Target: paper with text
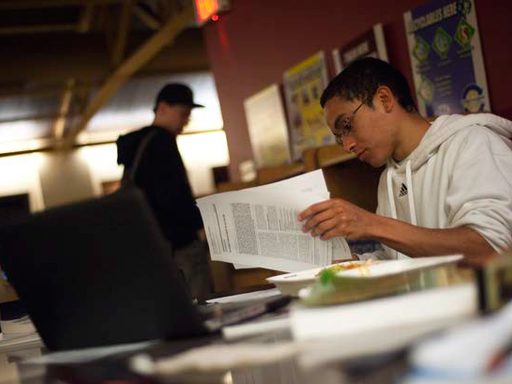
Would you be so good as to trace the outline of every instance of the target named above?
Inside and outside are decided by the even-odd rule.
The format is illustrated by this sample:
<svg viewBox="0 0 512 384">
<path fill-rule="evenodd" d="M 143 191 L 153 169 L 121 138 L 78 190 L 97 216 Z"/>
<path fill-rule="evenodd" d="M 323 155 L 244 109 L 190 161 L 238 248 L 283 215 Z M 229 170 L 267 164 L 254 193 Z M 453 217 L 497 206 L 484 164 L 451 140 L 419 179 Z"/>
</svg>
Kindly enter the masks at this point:
<svg viewBox="0 0 512 384">
<path fill-rule="evenodd" d="M 302 225 L 297 218 L 298 213 L 312 204 L 328 199 L 329 195 L 322 172 L 319 170 L 267 185 L 231 192 L 220 193 L 197 200 L 204 224 L 212 260 L 228 262 L 248 266 L 267 268 L 287 272 L 292 272 L 330 264 L 333 259 L 350 259 L 351 255 L 348 245 L 344 239 L 324 241 L 302 232 Z"/>
</svg>

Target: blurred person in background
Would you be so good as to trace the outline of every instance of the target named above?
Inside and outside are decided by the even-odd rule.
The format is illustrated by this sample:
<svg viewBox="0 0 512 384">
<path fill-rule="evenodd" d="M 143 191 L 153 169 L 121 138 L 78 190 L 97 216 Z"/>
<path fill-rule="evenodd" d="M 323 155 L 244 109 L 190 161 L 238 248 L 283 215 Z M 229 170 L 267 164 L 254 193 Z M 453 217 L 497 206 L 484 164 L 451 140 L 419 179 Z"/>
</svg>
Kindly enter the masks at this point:
<svg viewBox="0 0 512 384">
<path fill-rule="evenodd" d="M 171 244 L 174 251 L 173 256 L 188 286 L 192 298 L 202 301 L 211 293 L 211 281 L 206 240 L 200 213 L 196 205 L 184 165 L 177 145 L 176 138 L 188 123 L 193 108 L 204 107 L 194 102 L 192 90 L 186 85 L 178 83 L 169 83 L 160 90 L 156 98 L 154 107 L 155 117 L 151 125 L 119 137 L 117 141 L 118 157 L 118 164 L 124 164 L 125 174 L 130 171 L 134 163 L 137 152 L 141 149 L 140 159 L 132 176 L 135 185 L 143 191 L 156 217 L 165 236 Z"/>
</svg>

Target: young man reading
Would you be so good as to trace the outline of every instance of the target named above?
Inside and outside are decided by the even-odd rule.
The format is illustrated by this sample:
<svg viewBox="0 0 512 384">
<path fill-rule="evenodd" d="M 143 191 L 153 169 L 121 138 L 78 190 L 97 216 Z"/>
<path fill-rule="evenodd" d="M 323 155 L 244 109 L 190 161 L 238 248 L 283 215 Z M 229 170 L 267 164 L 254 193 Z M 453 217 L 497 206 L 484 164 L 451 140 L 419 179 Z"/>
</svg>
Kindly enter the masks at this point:
<svg viewBox="0 0 512 384">
<path fill-rule="evenodd" d="M 337 141 L 346 151 L 354 153 L 361 160 L 375 167 L 387 165 L 380 178 L 378 190 L 378 207 L 375 215 L 342 199 L 336 198 L 312 205 L 298 215 L 305 231 L 326 240 L 340 235 L 350 239 L 371 239 L 381 242 L 383 249 L 370 254 L 358 255 L 362 259 L 431 256 L 462 253 L 471 261 L 512 247 L 512 122 L 492 114 L 456 115 L 442 115 L 430 124 L 417 112 L 405 77 L 389 64 L 377 59 L 367 58 L 355 62 L 332 80 L 322 95 L 321 102 L 329 126 Z"/>
</svg>

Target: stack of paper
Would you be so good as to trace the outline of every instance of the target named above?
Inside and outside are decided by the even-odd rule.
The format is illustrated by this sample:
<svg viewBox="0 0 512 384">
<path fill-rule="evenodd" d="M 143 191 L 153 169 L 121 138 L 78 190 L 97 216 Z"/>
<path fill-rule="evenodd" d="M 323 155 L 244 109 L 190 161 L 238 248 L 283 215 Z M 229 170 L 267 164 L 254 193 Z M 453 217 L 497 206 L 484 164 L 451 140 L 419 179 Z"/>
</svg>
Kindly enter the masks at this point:
<svg viewBox="0 0 512 384">
<path fill-rule="evenodd" d="M 432 289 L 384 298 L 349 304 L 320 307 L 299 307 L 293 308 L 291 316 L 292 330 L 296 339 L 301 340 L 312 339 L 320 337 L 346 336 L 379 330 L 383 332 L 397 331 L 408 325 L 431 322 L 450 317 L 465 317 L 477 313 L 477 292 L 473 284 L 467 283 L 449 287 Z"/>
<path fill-rule="evenodd" d="M 22 316 L 24 317 L 6 321 L 0 321 L 3 333 L 3 338 L 0 338 L 0 352 L 11 351 L 43 346 L 43 344 L 32 322 L 28 316 Z"/>
<path fill-rule="evenodd" d="M 330 264 L 333 259 L 351 259 L 351 254 L 348 245 L 344 239 L 324 241 L 302 232 L 302 226 L 297 218 L 297 214 L 312 204 L 329 199 L 329 195 L 322 172 L 318 170 L 286 180 L 263 186 L 237 191 L 217 194 L 196 200 L 204 223 L 212 260 L 228 262 L 247 266 L 260 267 L 288 272 L 292 272 Z"/>
<path fill-rule="evenodd" d="M 512 383 L 512 302 L 511 302 L 499 312 L 491 316 L 470 322 L 452 329 L 439 337 L 429 339 L 416 346 L 411 355 L 411 372 L 405 381 L 408 384 L 441 382 L 460 383 Z"/>
<path fill-rule="evenodd" d="M 329 362 L 386 352 L 403 348 L 422 336 L 460 322 L 476 315 L 478 311 L 477 290 L 473 283 L 465 283 L 448 287 L 438 288 L 355 303 L 317 307 L 308 307 L 296 306 L 291 313 L 291 326 L 294 339 L 301 342 L 307 342 L 309 347 L 301 358 L 303 364 L 312 366 Z"/>
</svg>

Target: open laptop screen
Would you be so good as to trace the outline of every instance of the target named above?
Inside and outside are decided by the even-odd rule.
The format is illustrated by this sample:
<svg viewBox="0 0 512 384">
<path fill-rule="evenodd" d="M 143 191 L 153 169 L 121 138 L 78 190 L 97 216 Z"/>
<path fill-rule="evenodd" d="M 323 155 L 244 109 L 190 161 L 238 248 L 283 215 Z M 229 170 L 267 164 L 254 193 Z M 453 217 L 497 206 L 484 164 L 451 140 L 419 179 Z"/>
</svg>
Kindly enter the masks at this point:
<svg viewBox="0 0 512 384">
<path fill-rule="evenodd" d="M 197 311 L 191 302 L 171 256 L 171 247 L 162 235 L 141 192 L 130 188 L 105 197 L 56 208 L 5 224 L 0 229 L 0 264 L 25 304 L 35 325 L 48 348 L 54 350 L 70 349 L 162 338 L 178 338 L 205 333 Z"/>
</svg>

